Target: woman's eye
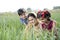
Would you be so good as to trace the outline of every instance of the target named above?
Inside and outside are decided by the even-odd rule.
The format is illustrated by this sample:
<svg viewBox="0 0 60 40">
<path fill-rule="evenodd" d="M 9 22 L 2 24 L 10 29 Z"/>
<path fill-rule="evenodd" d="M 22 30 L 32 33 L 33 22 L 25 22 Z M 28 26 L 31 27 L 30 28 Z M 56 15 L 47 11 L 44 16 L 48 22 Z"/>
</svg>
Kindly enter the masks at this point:
<svg viewBox="0 0 60 40">
<path fill-rule="evenodd" d="M 30 21 L 32 20 L 27 20 Z"/>
<path fill-rule="evenodd" d="M 33 20 L 33 19 L 32 18 L 32 20 Z"/>
<path fill-rule="evenodd" d="M 30 20 L 28 21 L 30 21 L 34 20 L 32 19 Z"/>
</svg>

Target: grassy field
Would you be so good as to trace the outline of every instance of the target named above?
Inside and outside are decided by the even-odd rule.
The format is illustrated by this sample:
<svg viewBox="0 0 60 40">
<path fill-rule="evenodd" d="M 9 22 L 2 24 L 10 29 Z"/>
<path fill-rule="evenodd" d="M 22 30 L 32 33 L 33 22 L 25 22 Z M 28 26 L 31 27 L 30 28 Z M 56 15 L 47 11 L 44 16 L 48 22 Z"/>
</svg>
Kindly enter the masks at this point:
<svg viewBox="0 0 60 40">
<path fill-rule="evenodd" d="M 4 14 L 0 14 L 0 40 L 55 40 L 55 36 L 53 35 L 54 33 L 52 31 L 50 35 L 47 34 L 50 32 L 46 31 L 41 32 L 40 30 L 39 36 L 37 39 L 36 35 L 32 34 L 32 32 L 29 32 L 27 36 L 25 36 L 24 32 L 25 26 L 21 24 L 19 20 L 19 16 L 17 14 L 13 14 L 8 13 Z M 56 28 L 58 29 L 58 36 L 59 36 L 58 40 L 60 40 L 60 33 L 59 35 L 60 31 L 60 12 L 52 12 L 52 17 L 55 21 L 56 19 L 57 24 Z"/>
</svg>

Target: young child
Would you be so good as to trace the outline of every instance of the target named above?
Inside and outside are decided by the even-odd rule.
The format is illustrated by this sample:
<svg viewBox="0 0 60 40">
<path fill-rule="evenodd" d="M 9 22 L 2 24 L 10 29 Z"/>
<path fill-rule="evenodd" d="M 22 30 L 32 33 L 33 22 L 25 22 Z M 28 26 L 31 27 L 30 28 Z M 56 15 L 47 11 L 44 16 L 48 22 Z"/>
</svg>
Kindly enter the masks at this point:
<svg viewBox="0 0 60 40">
<path fill-rule="evenodd" d="M 25 14 L 27 12 L 23 9 L 18 9 L 18 12 L 17 10 L 19 17 L 20 15 L 20 22 L 25 25 L 27 24 L 27 18 Z"/>
</svg>

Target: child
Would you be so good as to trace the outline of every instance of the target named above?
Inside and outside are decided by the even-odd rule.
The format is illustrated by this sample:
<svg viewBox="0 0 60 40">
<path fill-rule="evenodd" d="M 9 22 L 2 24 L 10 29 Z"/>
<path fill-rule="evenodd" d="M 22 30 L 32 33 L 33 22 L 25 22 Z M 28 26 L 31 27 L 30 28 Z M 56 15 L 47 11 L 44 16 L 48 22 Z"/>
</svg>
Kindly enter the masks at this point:
<svg viewBox="0 0 60 40">
<path fill-rule="evenodd" d="M 18 9 L 18 14 L 20 17 L 20 22 L 25 25 L 27 24 L 27 19 L 25 13 L 27 13 L 23 10 L 25 9 Z"/>
</svg>

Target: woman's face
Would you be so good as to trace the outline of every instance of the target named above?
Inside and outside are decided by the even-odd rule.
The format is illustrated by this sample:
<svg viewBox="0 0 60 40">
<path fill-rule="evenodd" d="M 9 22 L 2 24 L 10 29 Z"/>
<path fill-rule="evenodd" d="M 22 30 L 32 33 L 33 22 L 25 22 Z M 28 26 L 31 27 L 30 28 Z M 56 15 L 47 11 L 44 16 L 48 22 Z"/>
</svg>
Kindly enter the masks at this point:
<svg viewBox="0 0 60 40">
<path fill-rule="evenodd" d="M 28 18 L 28 22 L 31 24 L 35 24 L 36 19 L 31 16 Z"/>
<path fill-rule="evenodd" d="M 48 20 L 45 18 L 40 18 L 40 21 L 46 22 Z"/>
</svg>

